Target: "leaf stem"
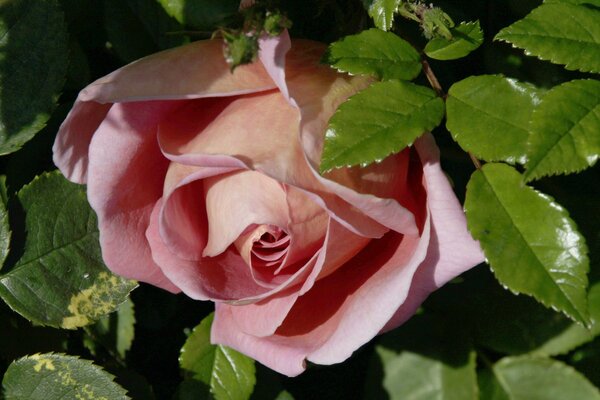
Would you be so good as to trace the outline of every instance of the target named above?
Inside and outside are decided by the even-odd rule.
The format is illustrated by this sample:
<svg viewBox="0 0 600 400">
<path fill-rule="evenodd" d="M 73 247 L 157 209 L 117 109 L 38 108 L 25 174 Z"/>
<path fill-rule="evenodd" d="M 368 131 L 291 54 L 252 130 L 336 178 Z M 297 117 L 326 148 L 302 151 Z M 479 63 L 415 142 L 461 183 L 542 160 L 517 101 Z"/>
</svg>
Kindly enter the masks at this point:
<svg viewBox="0 0 600 400">
<path fill-rule="evenodd" d="M 443 89 L 427 60 L 423 56 L 421 61 L 423 68 L 424 73 L 431 86 L 441 98 L 445 101 L 447 97 L 447 93 L 444 93 Z M 473 164 L 477 170 L 481 170 L 481 163 L 471 152 L 467 152 Z"/>
<path fill-rule="evenodd" d="M 431 86 L 437 93 L 441 97 L 445 99 L 446 95 L 443 90 L 428 61 L 423 57 L 421 61 L 423 68 L 423 70 Z"/>
</svg>

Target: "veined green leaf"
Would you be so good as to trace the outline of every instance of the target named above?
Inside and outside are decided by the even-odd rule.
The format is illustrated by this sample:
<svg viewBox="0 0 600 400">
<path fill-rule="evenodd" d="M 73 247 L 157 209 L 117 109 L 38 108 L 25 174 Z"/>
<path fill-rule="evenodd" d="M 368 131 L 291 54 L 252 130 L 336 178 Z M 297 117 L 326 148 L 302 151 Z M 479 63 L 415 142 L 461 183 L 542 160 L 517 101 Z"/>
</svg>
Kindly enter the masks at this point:
<svg viewBox="0 0 600 400">
<path fill-rule="evenodd" d="M 564 64 L 567 69 L 588 72 L 600 72 L 600 22 L 600 9 L 591 6 L 572 4 L 564 2 L 553 2 L 541 5 L 524 18 L 503 29 L 497 34 L 495 39 L 505 41 L 516 47 L 524 49 L 527 54 L 559 64 Z"/>
<path fill-rule="evenodd" d="M 533 113 L 531 124 L 531 131 L 529 142 L 527 169 L 524 175 L 527 180 L 536 179 L 547 175 L 576 172 L 595 164 L 600 154 L 600 81 L 588 79 L 571 81 L 555 87 L 544 96 L 539 106 Z"/>
<path fill-rule="evenodd" d="M 441 121 L 444 111 L 444 103 L 431 89 L 404 81 L 388 81 L 377 83 L 353 96 L 340 106 L 330 121 L 327 133 L 320 167 L 322 172 L 335 168 L 360 164 L 366 164 L 383 159 L 392 153 L 398 152 L 410 144 L 423 133 L 436 127 Z"/>
<path fill-rule="evenodd" d="M 370 16 L 373 18 L 376 27 L 385 31 L 389 30 L 393 27 L 394 15 L 398 7 L 402 0 L 363 0 Z"/>
<path fill-rule="evenodd" d="M 473 174 L 468 184 L 465 205 L 469 229 L 475 239 L 479 240 L 489 263 L 499 281 L 513 292 L 531 295 L 543 304 L 561 311 L 574 320 L 589 325 L 586 288 L 588 283 L 587 276 L 589 263 L 585 241 L 566 211 L 551 198 L 523 184 L 521 175 L 510 166 L 503 164 L 487 164 Z"/>
<path fill-rule="evenodd" d="M 480 379 L 481 385 L 481 398 L 493 400 L 528 400 L 533 399 L 556 400 L 572 399 L 585 400 L 600 400 L 600 392 L 583 376 L 571 367 L 558 361 L 540 357 L 522 356 L 503 358 L 493 366 L 492 371 L 487 373 L 484 379 Z"/>
<path fill-rule="evenodd" d="M 225 346 L 219 345 L 211 345 L 210 340 L 210 328 L 215 314 L 210 314 L 195 328 L 182 347 L 179 360 L 180 366 L 186 377 L 199 381 L 208 386 L 211 393 L 216 400 L 244 400 L 249 398 L 253 391 L 256 382 L 254 360 Z"/>
<path fill-rule="evenodd" d="M 531 85 L 498 75 L 485 75 L 481 76 L 472 76 L 456 83 L 449 90 L 449 96 L 447 100 L 447 116 L 446 127 L 463 149 L 486 161 L 506 161 L 510 163 L 522 163 L 526 162 L 527 142 L 529 135 L 529 123 L 533 110 L 539 102 L 540 91 Z"/>
<path fill-rule="evenodd" d="M 105 267 L 101 259 L 96 216 L 88 204 L 83 187 L 69 182 L 57 171 L 42 175 L 23 188 L 18 195 L 25 212 L 26 236 L 24 253 L 14 267 L 0 277 L 0 295 L 11 308 L 29 320 L 38 324 L 71 329 L 84 326 L 115 310 L 126 298 L 137 283 L 112 275 Z"/>
<path fill-rule="evenodd" d="M 7 400 L 53 400 L 76 399 L 100 399 L 123 400 L 129 399 L 125 390 L 113 381 L 114 377 L 89 361 L 62 354 L 47 353 L 27 356 L 13 362 L 9 367 L 3 379 L 4 394 Z"/>
<path fill-rule="evenodd" d="M 425 47 L 424 52 L 428 57 L 439 60 L 449 60 L 461 58 L 478 48 L 483 42 L 483 32 L 481 29 L 479 21 L 473 22 L 461 22 L 457 27 L 449 29 L 454 37 L 450 40 L 440 37 L 436 37 L 429 41 Z"/>
<path fill-rule="evenodd" d="M 68 42 L 64 17 L 57 0 L 5 0 L 0 3 L 0 88 L 2 95 L 0 101 L 0 155 L 11 153 L 20 148 L 44 127 L 56 106 L 56 102 L 64 84 L 68 65 Z"/>
<path fill-rule="evenodd" d="M 393 79 L 410 80 L 416 77 L 421 70 L 420 55 L 410 44 L 393 33 L 375 29 L 370 29 L 355 35 L 347 36 L 341 40 L 332 44 L 325 55 L 323 60 L 340 71 L 355 74 L 366 74 L 373 75 L 380 79 Z"/>
</svg>

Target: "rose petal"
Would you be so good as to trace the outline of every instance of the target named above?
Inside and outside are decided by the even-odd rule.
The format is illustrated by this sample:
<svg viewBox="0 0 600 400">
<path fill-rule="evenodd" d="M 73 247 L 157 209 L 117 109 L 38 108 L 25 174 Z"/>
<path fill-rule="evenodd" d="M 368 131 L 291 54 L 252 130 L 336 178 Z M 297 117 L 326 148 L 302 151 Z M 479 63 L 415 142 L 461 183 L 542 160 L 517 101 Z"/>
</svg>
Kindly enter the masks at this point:
<svg viewBox="0 0 600 400">
<path fill-rule="evenodd" d="M 149 100 L 190 99 L 194 98 L 228 96 L 256 92 L 273 89 L 275 85 L 260 63 L 249 64 L 237 67 L 232 74 L 223 54 L 223 41 L 218 39 L 193 42 L 187 45 L 160 52 L 135 61 L 92 83 L 80 93 L 80 101 L 95 101 L 101 103 Z"/>
<path fill-rule="evenodd" d="M 213 342 L 227 345 L 252 357 L 269 367 L 289 376 L 295 376 L 303 371 L 305 358 L 321 364 L 329 364 L 343 361 L 355 350 L 376 335 L 406 298 L 412 277 L 425 255 L 429 238 L 428 222 L 421 238 L 404 236 L 391 231 L 381 240 L 374 240 L 359 254 L 327 278 L 317 281 L 311 290 L 298 299 L 280 327 L 273 335 L 262 338 L 247 334 L 240 330 L 231 328 L 236 324 L 230 308 L 218 306 L 211 334 Z"/>
<path fill-rule="evenodd" d="M 157 124 L 163 116 L 179 105 L 177 102 L 141 102 L 143 103 L 114 104 L 98 128 L 90 144 L 88 198 L 92 208 L 97 212 L 103 258 L 107 266 L 118 275 L 150 283 L 174 292 L 180 291 L 162 273 L 152 259 L 149 247 L 145 238 L 145 232 L 154 204 L 161 197 L 163 180 L 167 167 L 167 162 L 162 156 L 155 138 Z"/>
<path fill-rule="evenodd" d="M 352 234 L 335 221 L 330 219 L 330 224 L 321 250 L 315 252 L 313 257 L 308 262 L 311 273 L 302 284 L 295 287 L 290 287 L 262 301 L 246 305 L 223 305 L 222 308 L 230 308 L 229 312 L 237 325 L 244 333 L 260 337 L 272 335 L 285 319 L 288 313 L 299 297 L 310 291 L 316 281 L 332 273 L 360 251 L 368 243 L 369 239 Z"/>
<path fill-rule="evenodd" d="M 272 179 L 256 171 L 240 171 L 224 176 L 213 177 L 205 180 L 204 189 L 209 229 L 209 239 L 205 249 L 203 255 L 212 257 L 221 253 L 230 245 L 251 225 L 272 225 L 286 229 L 289 218 L 285 192 L 281 185 Z"/>
<path fill-rule="evenodd" d="M 478 242 L 473 239 L 466 228 L 466 218 L 462 208 L 441 168 L 439 160 L 439 151 L 431 134 L 426 134 L 414 143 L 423 164 L 424 182 L 427 192 L 427 205 L 431 214 L 432 226 L 431 241 L 426 258 L 416 274 L 407 300 L 386 325 L 384 331 L 390 330 L 406 321 L 416 310 L 429 294 L 457 276 L 484 261 L 484 256 Z"/>
<path fill-rule="evenodd" d="M 111 104 L 101 104 L 93 102 L 83 102 L 77 99 L 72 109 L 69 113 L 59 129 L 56 139 L 53 146 L 53 161 L 67 179 L 80 184 L 86 184 L 87 178 L 89 159 L 88 155 L 89 149 L 89 145 L 93 135 L 110 109 Z"/>
</svg>

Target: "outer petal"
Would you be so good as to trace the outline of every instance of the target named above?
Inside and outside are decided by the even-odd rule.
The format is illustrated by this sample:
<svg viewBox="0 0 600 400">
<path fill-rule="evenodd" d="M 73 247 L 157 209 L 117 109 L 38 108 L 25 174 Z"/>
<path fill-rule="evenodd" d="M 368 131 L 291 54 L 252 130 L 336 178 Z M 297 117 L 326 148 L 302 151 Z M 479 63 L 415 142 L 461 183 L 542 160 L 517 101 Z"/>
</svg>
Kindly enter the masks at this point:
<svg viewBox="0 0 600 400">
<path fill-rule="evenodd" d="M 431 241 L 426 258 L 414 278 L 408 298 L 386 325 L 384 331 L 392 329 L 400 325 L 413 315 L 416 310 L 429 294 L 457 276 L 484 261 L 484 256 L 478 242 L 473 239 L 467 229 L 466 220 L 462 207 L 458 201 L 440 165 L 439 158 L 439 151 L 431 134 L 426 134 L 414 143 L 423 164 L 423 180 L 427 190 L 427 204 L 432 220 L 432 230 Z"/>
<path fill-rule="evenodd" d="M 117 274 L 152 284 L 174 292 L 180 291 L 162 273 L 158 266 L 153 262 L 145 236 L 145 232 L 154 203 L 161 197 L 163 180 L 168 163 L 161 154 L 155 136 L 157 123 L 163 116 L 177 106 L 177 102 L 149 102 L 144 103 L 118 104 L 114 105 L 99 127 L 90 145 L 90 154 L 88 196 L 91 205 L 97 213 L 103 258 L 108 267 Z"/>
<path fill-rule="evenodd" d="M 188 45 L 157 53 L 129 64 L 94 82 L 81 91 L 71 111 L 60 128 L 53 149 L 55 163 L 67 178 L 78 183 L 85 183 L 87 178 L 88 148 L 92 136 L 110 107 L 111 103 L 147 100 L 161 100 L 227 96 L 269 90 L 276 87 L 268 74 L 260 63 L 241 66 L 231 73 L 222 53 L 222 40 L 209 40 L 195 42 Z"/>
</svg>

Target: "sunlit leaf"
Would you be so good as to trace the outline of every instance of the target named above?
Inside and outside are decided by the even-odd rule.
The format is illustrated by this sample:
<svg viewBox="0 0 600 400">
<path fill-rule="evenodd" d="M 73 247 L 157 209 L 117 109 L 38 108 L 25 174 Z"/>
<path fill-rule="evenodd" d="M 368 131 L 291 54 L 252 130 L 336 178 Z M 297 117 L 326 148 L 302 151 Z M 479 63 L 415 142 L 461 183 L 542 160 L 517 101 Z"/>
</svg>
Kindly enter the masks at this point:
<svg viewBox="0 0 600 400">
<path fill-rule="evenodd" d="M 341 40 L 332 44 L 324 57 L 325 61 L 340 71 L 355 74 L 369 74 L 381 79 L 394 79 L 409 80 L 415 78 L 421 70 L 420 55 L 410 44 L 393 33 L 371 28 L 356 35 L 347 36 Z"/>
<path fill-rule="evenodd" d="M 444 102 L 431 89 L 404 81 L 388 81 L 375 84 L 350 98 L 340 106 L 329 122 L 321 163 L 321 171 L 327 171 L 335 168 L 360 164 L 366 164 L 383 159 L 392 153 L 400 151 L 426 131 L 432 130 L 440 123 L 444 112 Z"/>
<path fill-rule="evenodd" d="M 592 6 L 571 4 L 564 2 L 553 2 L 541 5 L 524 18 L 503 29 L 496 35 L 496 39 L 508 42 L 514 46 L 525 50 L 527 54 L 559 64 L 564 64 L 567 69 L 588 72 L 600 72 L 600 13 L 600 9 Z"/>
<path fill-rule="evenodd" d="M 514 292 L 531 295 L 543 304 L 561 311 L 574 320 L 585 324 L 589 323 L 586 292 L 589 263 L 585 241 L 566 211 L 551 198 L 523 184 L 521 175 L 510 166 L 503 164 L 486 164 L 472 175 L 468 185 L 465 206 L 469 229 L 475 239 L 479 240 L 489 263 L 499 281 Z"/>
<path fill-rule="evenodd" d="M 533 113 L 531 124 L 531 132 L 529 143 L 527 169 L 524 175 L 527 181 L 549 175 L 576 172 L 595 164 L 600 154 L 600 81 L 588 79 L 571 81 L 555 87 L 544 96 L 539 106 Z"/>
<path fill-rule="evenodd" d="M 463 149 L 486 161 L 506 161 L 512 163 L 524 163 L 526 159 L 527 145 L 527 140 L 529 136 L 529 123 L 533 110 L 539 102 L 540 91 L 531 85 L 498 75 L 485 75 L 481 76 L 472 76 L 456 83 L 450 87 L 447 102 L 447 116 L 446 127 Z"/>
</svg>

